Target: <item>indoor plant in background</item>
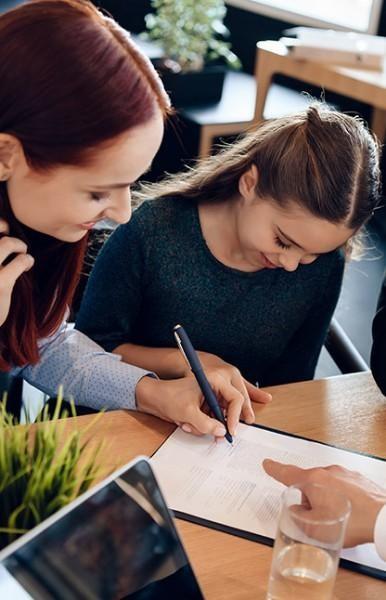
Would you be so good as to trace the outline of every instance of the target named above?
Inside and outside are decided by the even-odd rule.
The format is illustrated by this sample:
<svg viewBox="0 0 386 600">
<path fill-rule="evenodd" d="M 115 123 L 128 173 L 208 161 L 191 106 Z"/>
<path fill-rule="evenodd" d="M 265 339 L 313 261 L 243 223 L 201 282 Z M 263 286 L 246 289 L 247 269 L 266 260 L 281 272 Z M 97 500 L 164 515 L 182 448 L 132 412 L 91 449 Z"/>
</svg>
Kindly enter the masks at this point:
<svg viewBox="0 0 386 600">
<path fill-rule="evenodd" d="M 0 549 L 4 547 L 70 502 L 90 487 L 98 473 L 96 463 L 100 445 L 90 453 L 85 453 L 88 443 L 83 441 L 84 429 L 80 432 L 75 430 L 68 434 L 63 442 L 60 435 L 61 425 L 65 426 L 65 419 L 58 421 L 57 417 L 66 417 L 65 411 L 61 412 L 61 393 L 59 395 L 52 421 L 48 422 L 48 411 L 44 409 L 36 425 L 19 426 L 14 424 L 14 419 L 6 410 L 6 401 L 0 402 Z"/>
<path fill-rule="evenodd" d="M 226 8 L 223 0 L 150 0 L 154 11 L 145 17 L 147 32 L 146 36 L 157 43 L 162 49 L 163 58 L 153 61 L 163 80 L 166 89 L 171 95 L 172 102 L 175 106 L 219 101 L 221 95 L 225 72 L 225 65 L 232 68 L 240 68 L 239 58 L 230 50 L 230 43 L 223 40 L 229 33 L 223 23 L 226 12 Z"/>
</svg>

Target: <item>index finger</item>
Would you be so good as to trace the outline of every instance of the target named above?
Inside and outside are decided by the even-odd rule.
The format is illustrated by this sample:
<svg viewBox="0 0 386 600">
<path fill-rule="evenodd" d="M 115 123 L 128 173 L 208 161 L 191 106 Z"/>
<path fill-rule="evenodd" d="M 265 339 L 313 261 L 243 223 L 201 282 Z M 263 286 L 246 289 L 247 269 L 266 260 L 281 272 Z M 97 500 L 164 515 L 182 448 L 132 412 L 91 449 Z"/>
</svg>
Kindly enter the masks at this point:
<svg viewBox="0 0 386 600">
<path fill-rule="evenodd" d="M 242 394 L 236 390 L 235 391 L 234 398 L 228 404 L 226 409 L 227 415 L 227 423 L 228 429 L 231 435 L 235 435 L 238 424 L 239 424 L 241 412 L 244 404 L 244 398 Z"/>
<path fill-rule="evenodd" d="M 244 402 L 244 396 L 236 387 L 220 374 L 211 373 L 208 379 L 217 398 L 221 407 L 226 410 L 227 418 L 227 424 L 229 432 L 234 435 L 240 419 L 240 415 Z"/>
<path fill-rule="evenodd" d="M 265 459 L 263 462 L 263 467 L 266 473 L 273 478 L 283 484 L 289 486 L 291 485 L 304 483 L 306 479 L 307 470 L 301 468 L 296 466 L 282 463 L 269 459 Z"/>
<path fill-rule="evenodd" d="M 1 276 L 2 284 L 9 288 L 13 288 L 17 279 L 26 271 L 30 269 L 34 265 L 34 260 L 32 256 L 28 254 L 19 254 L 9 262 L 6 266 L 1 268 Z"/>
<path fill-rule="evenodd" d="M 235 435 L 238 423 L 239 423 L 242 409 L 245 401 L 243 395 L 235 386 L 224 379 L 219 381 L 216 390 L 216 394 L 220 401 L 220 405 L 226 410 L 227 426 L 230 434 Z"/>
</svg>

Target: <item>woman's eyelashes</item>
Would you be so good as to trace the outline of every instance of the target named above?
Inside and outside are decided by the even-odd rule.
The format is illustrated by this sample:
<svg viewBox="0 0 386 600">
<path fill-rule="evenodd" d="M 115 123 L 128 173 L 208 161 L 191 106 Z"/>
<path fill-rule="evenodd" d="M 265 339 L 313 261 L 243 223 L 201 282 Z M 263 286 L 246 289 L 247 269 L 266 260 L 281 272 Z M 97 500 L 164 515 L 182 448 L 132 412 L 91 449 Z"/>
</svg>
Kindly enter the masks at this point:
<svg viewBox="0 0 386 600">
<path fill-rule="evenodd" d="M 275 242 L 277 246 L 283 249 L 288 249 L 292 246 L 289 244 L 287 244 L 282 241 L 278 236 L 275 236 Z"/>
<path fill-rule="evenodd" d="M 98 202 L 102 201 L 110 199 L 109 198 L 109 194 L 106 192 L 90 192 L 90 195 L 91 199 Z"/>
</svg>

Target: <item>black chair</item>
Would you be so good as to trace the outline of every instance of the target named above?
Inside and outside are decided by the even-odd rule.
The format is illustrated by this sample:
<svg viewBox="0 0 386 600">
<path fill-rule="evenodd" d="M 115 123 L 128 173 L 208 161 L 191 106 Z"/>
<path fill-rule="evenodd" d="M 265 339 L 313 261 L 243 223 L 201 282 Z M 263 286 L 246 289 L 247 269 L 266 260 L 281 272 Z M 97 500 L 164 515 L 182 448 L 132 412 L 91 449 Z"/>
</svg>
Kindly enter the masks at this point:
<svg viewBox="0 0 386 600">
<path fill-rule="evenodd" d="M 327 337 L 325 342 L 325 346 L 328 352 L 340 371 L 344 374 L 370 370 L 369 367 L 348 336 L 338 322 L 333 318 L 330 325 Z"/>
</svg>

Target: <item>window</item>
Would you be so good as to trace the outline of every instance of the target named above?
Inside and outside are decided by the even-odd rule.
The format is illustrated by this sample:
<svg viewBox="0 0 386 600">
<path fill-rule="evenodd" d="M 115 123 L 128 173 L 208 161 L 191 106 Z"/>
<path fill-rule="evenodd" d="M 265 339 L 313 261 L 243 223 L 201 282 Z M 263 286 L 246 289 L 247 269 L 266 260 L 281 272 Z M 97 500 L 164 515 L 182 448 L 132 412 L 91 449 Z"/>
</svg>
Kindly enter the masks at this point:
<svg viewBox="0 0 386 600">
<path fill-rule="evenodd" d="M 300 25 L 310 25 L 316 27 L 326 27 L 352 30 L 367 33 L 377 34 L 379 21 L 383 0 L 325 0 L 317 2 L 308 0 L 226 0 L 227 4 L 242 8 L 274 18 Z"/>
</svg>

